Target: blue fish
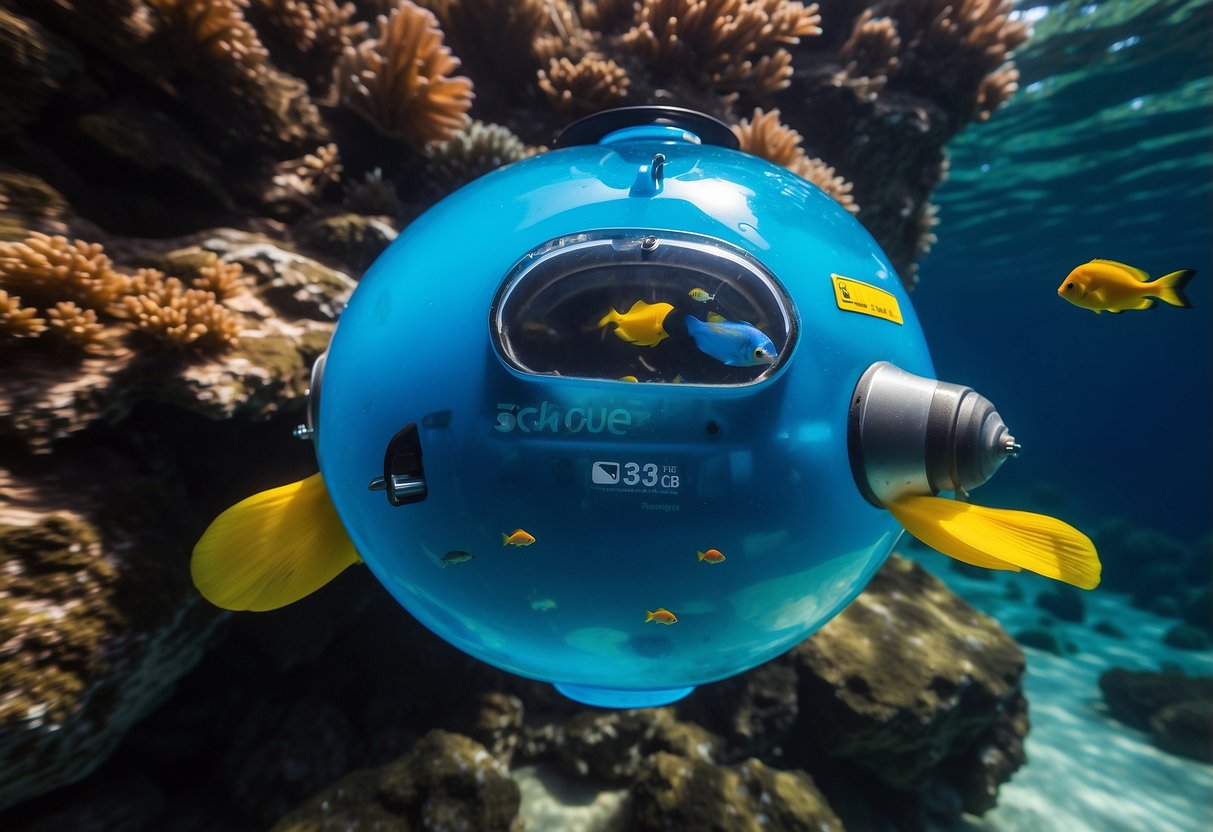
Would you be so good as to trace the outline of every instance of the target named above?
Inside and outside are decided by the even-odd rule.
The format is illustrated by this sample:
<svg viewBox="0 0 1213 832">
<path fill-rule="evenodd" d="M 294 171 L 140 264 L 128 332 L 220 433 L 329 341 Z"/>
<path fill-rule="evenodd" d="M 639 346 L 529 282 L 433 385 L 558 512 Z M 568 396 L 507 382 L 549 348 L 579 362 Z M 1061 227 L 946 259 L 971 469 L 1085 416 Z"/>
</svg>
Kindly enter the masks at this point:
<svg viewBox="0 0 1213 832">
<path fill-rule="evenodd" d="M 699 350 L 725 364 L 733 366 L 751 366 L 775 363 L 777 351 L 771 339 L 751 324 L 742 322 L 716 321 L 703 322 L 692 316 L 686 316 L 686 325 Z"/>
</svg>

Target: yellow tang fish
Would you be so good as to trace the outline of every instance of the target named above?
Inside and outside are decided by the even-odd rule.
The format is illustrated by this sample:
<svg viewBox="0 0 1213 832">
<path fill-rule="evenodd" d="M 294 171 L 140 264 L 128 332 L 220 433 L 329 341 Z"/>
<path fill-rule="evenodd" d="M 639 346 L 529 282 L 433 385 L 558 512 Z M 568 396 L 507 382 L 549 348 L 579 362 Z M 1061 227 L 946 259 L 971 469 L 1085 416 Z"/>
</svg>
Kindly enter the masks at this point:
<svg viewBox="0 0 1213 832">
<path fill-rule="evenodd" d="M 1059 296 L 1077 306 L 1093 310 L 1098 314 L 1104 311 L 1118 313 L 1130 309 L 1148 309 L 1154 305 L 1153 297 L 1176 307 L 1192 308 L 1183 292 L 1185 286 L 1196 272 L 1190 269 L 1178 270 L 1152 281 L 1146 272 L 1116 261 L 1096 259 L 1073 269 L 1057 290 Z"/>
<path fill-rule="evenodd" d="M 502 546 L 509 545 L 521 547 L 530 545 L 536 541 L 535 537 L 519 527 L 512 534 L 502 533 Z"/>
<path fill-rule="evenodd" d="M 670 336 L 663 328 L 665 318 L 673 309 L 672 305 L 664 302 L 651 304 L 638 300 L 625 315 L 613 309 L 599 321 L 597 327 L 602 328 L 612 322 L 616 324 L 615 333 L 620 339 L 641 346 L 654 346 Z"/>
<path fill-rule="evenodd" d="M 727 558 L 718 550 L 714 549 L 710 549 L 705 551 L 697 551 L 698 560 L 706 562 L 710 564 L 716 564 L 722 562 Z"/>
<path fill-rule="evenodd" d="M 692 299 L 698 302 L 707 302 L 715 299 L 715 295 L 709 293 L 705 290 L 701 288 L 694 288 L 688 292 L 688 296 Z"/>
<path fill-rule="evenodd" d="M 646 611 L 645 623 L 651 622 L 667 625 L 671 625 L 677 623 L 678 619 L 672 612 L 663 608 L 659 608 L 655 611 Z"/>
<path fill-rule="evenodd" d="M 623 382 L 638 383 L 638 378 L 633 375 L 626 375 L 619 378 L 618 380 Z"/>
</svg>

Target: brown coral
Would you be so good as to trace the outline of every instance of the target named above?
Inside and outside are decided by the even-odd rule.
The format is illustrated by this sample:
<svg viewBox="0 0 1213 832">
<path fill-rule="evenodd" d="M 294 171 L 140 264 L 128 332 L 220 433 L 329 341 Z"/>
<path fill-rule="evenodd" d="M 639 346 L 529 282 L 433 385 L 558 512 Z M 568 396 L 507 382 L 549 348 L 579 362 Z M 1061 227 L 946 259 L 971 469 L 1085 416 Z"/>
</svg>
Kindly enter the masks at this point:
<svg viewBox="0 0 1213 832">
<path fill-rule="evenodd" d="M 528 147 L 512 132 L 503 126 L 473 120 L 467 129 L 460 132 L 447 141 L 430 145 L 425 152 L 431 162 L 430 173 L 436 183 L 446 188 L 455 187 L 503 165 L 520 160 L 539 152 L 542 148 Z"/>
<path fill-rule="evenodd" d="M 432 13 L 407 0 L 403 0 L 390 16 L 378 18 L 378 37 L 364 41 L 356 47 L 347 47 L 338 65 L 338 82 L 342 101 L 384 135 L 420 144 L 447 139 L 465 126 L 473 95 L 471 79 L 463 76 L 451 76 L 460 64 L 443 42 L 443 36 Z"/>
<path fill-rule="evenodd" d="M 79 348 L 88 348 L 101 343 L 105 327 L 98 321 L 96 310 L 90 309 L 83 309 L 71 301 L 61 301 L 46 312 L 50 331 L 65 341 Z"/>
<path fill-rule="evenodd" d="M 46 321 L 38 316 L 38 310 L 34 308 L 23 306 L 19 296 L 11 295 L 6 290 L 0 289 L 0 336 L 5 336 L 21 338 L 34 337 L 45 331 L 47 327 Z"/>
<path fill-rule="evenodd" d="M 552 29 L 554 6 L 559 5 L 548 0 L 422 0 L 422 5 L 433 11 L 447 40 L 473 76 L 484 81 L 495 81 L 506 94 L 512 92 L 532 82 L 542 63 L 534 50 L 536 39 Z"/>
<path fill-rule="evenodd" d="M 887 83 L 888 77 L 896 71 L 900 61 L 901 39 L 898 33 L 896 21 L 888 17 L 876 17 L 869 8 L 863 12 L 855 22 L 850 36 L 839 50 L 839 59 L 844 69 L 835 76 L 835 81 L 850 88 L 861 101 L 871 101 L 881 92 Z"/>
<path fill-rule="evenodd" d="M 164 277 L 146 293 L 124 298 L 123 303 L 135 329 L 148 335 L 163 344 L 177 348 L 193 347 L 215 349 L 224 349 L 237 343 L 240 328 L 238 318 L 229 310 L 218 303 L 215 293 L 187 287 L 176 277 Z"/>
<path fill-rule="evenodd" d="M 22 242 L 0 243 L 0 287 L 19 295 L 34 307 L 47 308 L 60 300 L 71 300 L 87 308 L 103 312 L 118 298 L 127 291 L 128 279 L 114 270 L 112 262 L 105 254 L 101 245 L 34 232 Z"/>
<path fill-rule="evenodd" d="M 852 194 L 853 185 L 819 158 L 808 157 L 801 146 L 802 134 L 780 121 L 780 112 L 777 108 L 767 113 L 756 107 L 751 119 L 744 119 L 732 128 L 739 141 L 742 150 L 782 166 L 811 182 L 838 202 L 852 214 L 859 211 Z"/>
<path fill-rule="evenodd" d="M 230 263 L 222 261 L 213 253 L 208 253 L 208 263 L 199 269 L 199 276 L 192 281 L 193 288 L 214 294 L 217 300 L 221 301 L 250 290 L 249 280 L 244 276 L 242 264 L 234 262 Z"/>
<path fill-rule="evenodd" d="M 159 16 L 163 36 L 170 42 L 174 59 L 185 64 L 204 64 L 218 71 L 231 71 L 252 78 L 266 61 L 268 54 L 251 25 L 244 19 L 243 10 L 248 6 L 248 0 L 144 0 Z"/>
<path fill-rule="evenodd" d="M 270 198 L 283 198 L 288 197 L 306 200 L 315 198 L 329 185 L 339 182 L 343 171 L 338 148 L 335 143 L 329 143 L 300 158 L 285 161 L 276 165 L 273 183 L 278 192 Z"/>
<path fill-rule="evenodd" d="M 976 119 L 980 121 L 987 121 L 993 112 L 1005 103 L 1018 88 L 1019 70 L 1009 62 L 985 77 L 978 88 L 976 104 Z"/>
<path fill-rule="evenodd" d="M 550 62 L 548 70 L 539 70 L 539 87 L 547 96 L 553 108 L 563 113 L 591 112 L 619 105 L 627 96 L 629 80 L 626 70 L 613 61 L 595 53 L 591 53 L 574 62 L 566 58 L 554 59 Z"/>
<path fill-rule="evenodd" d="M 356 7 L 350 2 L 340 3 L 336 0 L 252 0 L 247 14 L 272 56 L 276 65 L 305 79 L 316 94 L 323 94 L 329 86 L 336 62 L 346 47 L 366 37 L 366 22 L 353 22 Z"/>
<path fill-rule="evenodd" d="M 641 0 L 636 9 L 634 26 L 622 39 L 622 44 L 644 58 L 655 72 L 669 75 L 677 71 L 693 71 L 706 78 L 720 92 L 743 92 L 755 96 L 773 93 L 788 86 L 791 75 L 791 56 L 783 46 L 798 43 L 803 36 L 820 34 L 818 6 L 780 0 Z"/>
</svg>

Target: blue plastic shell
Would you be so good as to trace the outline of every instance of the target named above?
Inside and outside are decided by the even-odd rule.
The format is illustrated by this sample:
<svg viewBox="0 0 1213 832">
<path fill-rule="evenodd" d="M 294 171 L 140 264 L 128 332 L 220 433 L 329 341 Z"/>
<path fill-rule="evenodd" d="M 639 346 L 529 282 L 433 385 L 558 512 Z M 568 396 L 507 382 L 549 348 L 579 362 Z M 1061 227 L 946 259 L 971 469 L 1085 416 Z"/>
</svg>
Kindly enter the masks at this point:
<svg viewBox="0 0 1213 832">
<path fill-rule="evenodd" d="M 896 520 L 861 497 L 849 468 L 846 431 L 850 395 L 864 369 L 882 359 L 917 375 L 934 375 L 919 323 L 895 272 L 873 238 L 837 203 L 789 171 L 738 151 L 643 131 L 601 143 L 553 151 L 500 169 L 451 194 L 411 224 L 367 272 L 341 318 L 328 353 L 319 411 L 318 450 L 322 473 L 341 517 L 368 567 L 404 607 L 438 635 L 479 659 L 524 676 L 550 681 L 575 698 L 594 704 L 640 706 L 672 701 L 696 685 L 737 674 L 788 650 L 835 615 L 858 594 L 888 555 L 901 530 Z M 715 238 L 756 258 L 785 288 L 799 322 L 799 336 L 775 372 L 752 385 L 724 387 L 525 375 L 507 367 L 490 339 L 490 307 L 520 258 L 544 243 L 581 232 L 613 230 L 685 232 Z M 367 484 L 383 472 L 386 443 L 407 423 L 417 423 L 427 488 L 424 501 L 395 507 Z M 903 323 L 839 308 L 832 273 L 879 287 L 897 298 Z M 655 188 L 637 188 L 657 152 L 665 156 Z M 503 537 L 520 528 L 537 538 L 529 547 L 503 546 Z M 662 607 L 678 620 L 668 626 L 645 618 Z M 700 561 L 698 551 L 723 552 L 724 562 Z M 451 551 L 468 552 L 472 559 L 443 564 Z"/>
</svg>

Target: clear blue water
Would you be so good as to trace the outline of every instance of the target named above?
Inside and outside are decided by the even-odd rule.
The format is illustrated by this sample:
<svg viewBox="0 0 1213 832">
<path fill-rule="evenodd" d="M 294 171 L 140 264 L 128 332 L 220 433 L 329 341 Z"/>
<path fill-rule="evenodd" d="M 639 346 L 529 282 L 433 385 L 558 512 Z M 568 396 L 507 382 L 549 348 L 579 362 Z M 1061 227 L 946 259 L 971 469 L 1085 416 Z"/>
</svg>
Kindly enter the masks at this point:
<svg viewBox="0 0 1213 832">
<path fill-rule="evenodd" d="M 951 177 L 934 198 L 940 207 L 939 240 L 920 268 L 920 284 L 913 296 L 941 378 L 971 385 L 993 400 L 1026 451 L 977 494 L 976 502 L 1020 506 L 1029 495 L 1064 518 L 1088 526 L 1119 518 L 1191 541 L 1210 530 L 1213 416 L 1213 259 L 1210 252 L 1213 182 L 1213 7 L 1208 2 L 1107 0 L 1096 3 L 1020 4 L 1035 24 L 1034 37 L 1015 58 L 1021 71 L 1021 91 L 988 124 L 972 127 L 950 146 Z M 1073 267 L 1093 258 L 1115 259 L 1140 267 L 1156 277 L 1182 267 L 1199 270 L 1188 291 L 1193 310 L 1164 307 L 1118 315 L 1094 314 L 1058 299 L 1055 289 Z"/>
</svg>

